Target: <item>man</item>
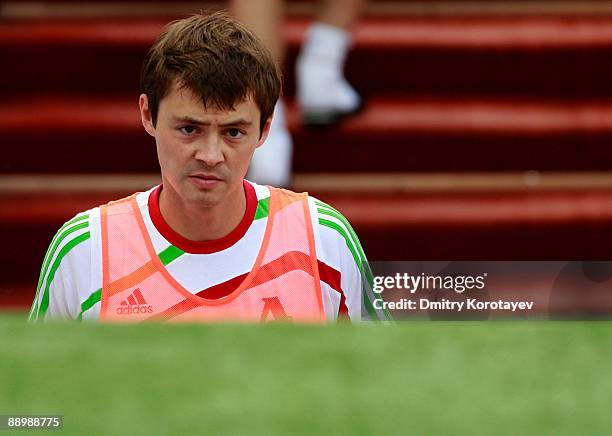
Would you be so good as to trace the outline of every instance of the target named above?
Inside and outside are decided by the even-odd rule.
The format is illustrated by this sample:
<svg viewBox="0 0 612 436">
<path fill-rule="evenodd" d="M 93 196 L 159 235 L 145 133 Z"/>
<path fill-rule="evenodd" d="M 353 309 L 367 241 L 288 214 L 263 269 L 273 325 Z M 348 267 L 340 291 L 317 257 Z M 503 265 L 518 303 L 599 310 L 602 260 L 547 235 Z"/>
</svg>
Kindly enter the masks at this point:
<svg viewBox="0 0 612 436">
<path fill-rule="evenodd" d="M 145 131 L 155 138 L 163 183 L 149 190 L 84 212 L 67 222 L 55 236 L 44 259 L 30 320 L 62 318 L 110 321 L 235 321 L 258 322 L 281 320 L 300 322 L 334 321 L 341 318 L 360 319 L 362 303 L 373 318 L 378 315 L 372 308 L 367 280 L 362 282 L 365 258 L 357 238 L 346 219 L 331 207 L 307 195 L 254 184 L 243 179 L 255 149 L 263 144 L 269 132 L 273 109 L 281 90 L 280 76 L 269 52 L 245 27 L 220 12 L 209 16 L 196 15 L 170 24 L 151 47 L 145 59 L 141 77 L 140 114 Z M 362 286 L 368 297 L 362 302 Z"/>
</svg>

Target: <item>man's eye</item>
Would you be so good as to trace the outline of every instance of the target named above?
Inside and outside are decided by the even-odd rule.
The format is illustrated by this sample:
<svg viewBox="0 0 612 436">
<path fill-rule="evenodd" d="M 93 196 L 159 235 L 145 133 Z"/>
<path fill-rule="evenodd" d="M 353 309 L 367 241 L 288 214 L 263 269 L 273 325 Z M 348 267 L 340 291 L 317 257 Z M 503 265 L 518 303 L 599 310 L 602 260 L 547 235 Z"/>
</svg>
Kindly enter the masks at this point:
<svg viewBox="0 0 612 436">
<path fill-rule="evenodd" d="M 181 132 L 187 135 L 191 135 L 196 132 L 196 128 L 193 126 L 192 126 L 188 125 L 190 126 L 185 126 L 180 128 Z"/>
<path fill-rule="evenodd" d="M 243 134 L 239 129 L 235 128 L 231 128 L 227 130 L 228 137 L 229 136 L 234 139 L 236 139 L 242 137 Z"/>
</svg>

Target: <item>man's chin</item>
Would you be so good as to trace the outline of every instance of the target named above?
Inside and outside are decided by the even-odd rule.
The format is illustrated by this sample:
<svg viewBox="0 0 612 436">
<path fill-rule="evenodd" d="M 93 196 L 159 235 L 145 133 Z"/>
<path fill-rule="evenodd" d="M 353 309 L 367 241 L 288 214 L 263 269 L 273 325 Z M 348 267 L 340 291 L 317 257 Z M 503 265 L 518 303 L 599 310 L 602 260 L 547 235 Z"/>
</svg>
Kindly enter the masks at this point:
<svg viewBox="0 0 612 436">
<path fill-rule="evenodd" d="M 221 203 L 224 197 L 224 183 L 222 182 L 213 187 L 209 187 L 204 189 L 192 184 L 186 189 L 184 198 L 190 202 L 197 203 L 206 206 L 213 206 Z"/>
<path fill-rule="evenodd" d="M 197 192 L 191 192 L 188 198 L 190 202 L 199 204 L 203 206 L 214 206 L 219 204 L 223 202 L 223 196 L 221 193 L 217 192 L 204 191 L 204 192 L 201 191 Z"/>
</svg>

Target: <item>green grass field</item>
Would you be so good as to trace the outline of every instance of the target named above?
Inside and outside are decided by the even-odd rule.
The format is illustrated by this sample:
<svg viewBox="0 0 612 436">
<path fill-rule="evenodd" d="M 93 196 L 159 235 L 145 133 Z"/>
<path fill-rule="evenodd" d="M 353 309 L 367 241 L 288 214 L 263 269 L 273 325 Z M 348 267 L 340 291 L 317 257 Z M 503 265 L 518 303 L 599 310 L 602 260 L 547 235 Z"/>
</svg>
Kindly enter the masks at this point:
<svg viewBox="0 0 612 436">
<path fill-rule="evenodd" d="M 612 430 L 612 322 L 408 322 L 393 326 L 372 325 L 319 327 L 280 325 L 253 326 L 159 325 L 119 326 L 76 324 L 25 325 L 21 316 L 4 314 L 0 318 L 2 356 L 0 360 L 0 414 L 64 414 L 64 434 L 406 434 L 421 435 L 532 434 L 542 435 L 609 434 Z"/>
</svg>

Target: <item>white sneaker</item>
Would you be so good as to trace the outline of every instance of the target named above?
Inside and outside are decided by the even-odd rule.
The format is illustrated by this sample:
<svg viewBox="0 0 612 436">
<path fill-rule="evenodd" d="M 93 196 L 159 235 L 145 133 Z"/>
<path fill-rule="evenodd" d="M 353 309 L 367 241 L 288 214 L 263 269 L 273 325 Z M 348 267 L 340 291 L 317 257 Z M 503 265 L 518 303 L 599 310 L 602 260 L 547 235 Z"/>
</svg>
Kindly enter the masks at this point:
<svg viewBox="0 0 612 436">
<path fill-rule="evenodd" d="M 275 108 L 269 134 L 266 140 L 261 146 L 256 149 L 247 175 L 247 179 L 259 184 L 285 188 L 290 186 L 291 182 L 292 147 L 292 139 L 288 129 L 284 109 L 284 105 L 282 101 L 278 101 Z"/>
<path fill-rule="evenodd" d="M 315 24 L 309 30 L 296 64 L 297 98 L 305 124 L 328 124 L 334 122 L 338 117 L 356 112 L 361 108 L 361 98 L 346 80 L 343 75 L 343 68 L 349 44 L 349 36 L 345 31 L 325 24 Z"/>
</svg>

